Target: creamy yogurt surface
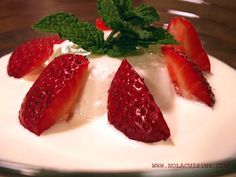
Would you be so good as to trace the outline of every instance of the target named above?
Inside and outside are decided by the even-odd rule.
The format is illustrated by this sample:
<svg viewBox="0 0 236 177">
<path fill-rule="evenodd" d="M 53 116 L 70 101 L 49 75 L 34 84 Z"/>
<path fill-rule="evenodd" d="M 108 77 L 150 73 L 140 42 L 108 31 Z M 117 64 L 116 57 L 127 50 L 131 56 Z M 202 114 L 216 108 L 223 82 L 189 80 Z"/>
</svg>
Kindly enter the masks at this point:
<svg viewBox="0 0 236 177">
<path fill-rule="evenodd" d="M 201 103 L 183 98 L 175 94 L 175 93 L 166 68 L 160 55 L 148 53 L 140 56 L 128 57 L 128 60 L 139 74 L 143 77 L 158 106 L 159 106 L 170 129 L 171 135 L 167 140 L 154 143 L 147 143 L 131 140 L 112 126 L 107 119 L 106 111 L 107 92 L 116 71 L 121 63 L 121 59 L 112 58 L 107 56 L 92 57 L 88 56 L 90 63 L 88 73 L 88 77 L 80 99 L 77 105 L 72 118 L 70 121 L 60 121 L 47 130 L 39 137 L 25 129 L 20 123 L 18 117 L 19 109 L 25 95 L 34 82 L 27 79 L 15 79 L 7 75 L 7 65 L 10 54 L 0 58 L 0 147 L 0 159 L 16 162 L 39 166 L 43 168 L 50 168 L 63 170 L 100 171 L 152 170 L 152 163 L 187 163 L 210 162 L 219 160 L 223 160 L 236 157 L 236 143 L 235 139 L 236 131 L 236 111 L 235 107 L 236 103 L 236 71 L 220 61 L 210 56 L 212 74 L 205 75 L 212 88 L 216 98 L 216 102 L 213 109 Z M 62 50 L 60 46 L 56 49 Z"/>
</svg>

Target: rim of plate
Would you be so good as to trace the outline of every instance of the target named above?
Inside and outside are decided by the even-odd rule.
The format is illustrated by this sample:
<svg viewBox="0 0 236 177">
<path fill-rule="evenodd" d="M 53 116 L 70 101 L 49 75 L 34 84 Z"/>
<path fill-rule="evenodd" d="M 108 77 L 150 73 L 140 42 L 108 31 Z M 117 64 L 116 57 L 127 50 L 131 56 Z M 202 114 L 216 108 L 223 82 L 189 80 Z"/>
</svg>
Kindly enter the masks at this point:
<svg viewBox="0 0 236 177">
<path fill-rule="evenodd" d="M 206 164 L 209 164 L 213 166 L 206 168 L 185 168 L 165 169 L 141 171 L 65 171 L 57 169 L 44 168 L 37 166 L 30 165 L 6 160 L 0 159 L 0 175 L 10 176 L 25 177 L 27 176 L 32 177 L 51 177 L 53 176 L 62 177 L 87 176 L 97 176 L 95 177 L 104 176 L 102 177 L 111 176 L 126 176 L 133 177 L 131 176 L 154 177 L 169 177 L 173 176 L 190 177 L 194 176 L 195 177 L 200 176 L 198 177 L 206 176 L 208 177 L 226 175 L 236 173 L 236 159 L 232 159 L 221 161 L 210 162 Z"/>
</svg>

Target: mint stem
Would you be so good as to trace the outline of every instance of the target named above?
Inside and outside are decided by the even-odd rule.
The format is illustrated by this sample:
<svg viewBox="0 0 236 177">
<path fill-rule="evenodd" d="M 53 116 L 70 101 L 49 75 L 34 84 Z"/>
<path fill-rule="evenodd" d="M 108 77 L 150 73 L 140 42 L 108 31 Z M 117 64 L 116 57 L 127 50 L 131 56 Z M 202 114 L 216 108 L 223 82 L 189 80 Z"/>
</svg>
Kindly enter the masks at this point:
<svg viewBox="0 0 236 177">
<path fill-rule="evenodd" d="M 117 32 L 117 30 L 113 30 L 109 35 L 105 42 L 106 44 L 106 45 L 110 43 L 114 38 L 113 37 Z"/>
</svg>

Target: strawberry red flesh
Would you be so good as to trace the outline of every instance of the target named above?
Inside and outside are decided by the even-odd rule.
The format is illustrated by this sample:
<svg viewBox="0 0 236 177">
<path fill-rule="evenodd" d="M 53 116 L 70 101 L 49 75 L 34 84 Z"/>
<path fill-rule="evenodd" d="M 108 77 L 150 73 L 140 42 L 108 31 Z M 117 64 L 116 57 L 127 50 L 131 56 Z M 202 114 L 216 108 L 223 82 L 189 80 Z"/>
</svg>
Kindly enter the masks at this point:
<svg viewBox="0 0 236 177">
<path fill-rule="evenodd" d="M 64 118 L 71 113 L 80 93 L 83 86 L 84 81 L 86 77 L 86 73 L 88 66 L 88 61 L 85 57 L 80 55 L 66 54 L 67 55 L 62 55 L 56 58 L 48 65 L 35 82 L 26 95 L 21 106 L 19 114 L 19 118 L 22 125 L 29 130 L 35 134 L 39 135 L 45 130 L 52 126 L 59 118 Z"/>
<path fill-rule="evenodd" d="M 210 62 L 207 54 L 203 48 L 199 38 L 197 32 L 194 27 L 189 21 L 182 17 L 174 17 L 176 18 L 172 18 L 169 24 L 167 29 L 169 33 L 173 35 L 176 41 L 177 41 L 181 44 L 179 45 L 173 45 L 174 49 L 176 50 L 186 54 L 193 62 L 199 66 L 202 71 L 205 71 L 210 72 Z"/>
<path fill-rule="evenodd" d="M 97 18 L 96 21 L 96 28 L 100 30 L 105 31 L 111 30 L 105 23 L 102 19 L 103 18 Z"/>
<path fill-rule="evenodd" d="M 213 106 L 215 102 L 214 95 L 210 86 L 197 65 L 195 64 L 184 54 L 175 50 L 174 48 L 166 46 L 164 46 L 163 48 L 162 46 L 162 51 L 170 76 L 175 87 L 176 92 L 180 95 L 187 98 L 192 99 L 198 100 L 208 105 L 209 106 Z"/>
<path fill-rule="evenodd" d="M 141 78 L 131 65 L 126 61 L 128 60 L 123 60 L 121 65 L 115 75 L 111 84 L 108 95 L 108 119 L 111 124 L 131 139 L 146 142 L 156 142 L 162 140 L 166 140 L 170 135 L 170 131 L 167 125 L 159 108 L 155 102 L 153 97 L 145 84 L 143 78 Z"/>
<path fill-rule="evenodd" d="M 46 37 L 34 39 L 27 42 L 23 44 L 14 50 L 10 58 L 8 65 L 7 71 L 9 76 L 12 76 L 16 78 L 20 78 L 24 76 L 30 72 L 36 69 L 44 63 L 53 53 L 53 45 L 56 44 L 63 42 L 64 41 L 59 38 L 59 36 L 49 36 L 51 37 Z"/>
</svg>

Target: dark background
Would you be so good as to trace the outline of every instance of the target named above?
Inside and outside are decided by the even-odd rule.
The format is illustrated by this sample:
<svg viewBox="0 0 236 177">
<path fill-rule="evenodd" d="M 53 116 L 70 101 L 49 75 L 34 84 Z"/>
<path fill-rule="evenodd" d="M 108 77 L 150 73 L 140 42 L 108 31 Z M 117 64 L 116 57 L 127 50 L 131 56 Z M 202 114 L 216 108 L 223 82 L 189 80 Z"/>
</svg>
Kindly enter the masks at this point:
<svg viewBox="0 0 236 177">
<path fill-rule="evenodd" d="M 168 22 L 171 17 L 179 14 L 173 13 L 173 10 L 177 11 L 188 12 L 195 14 L 195 16 L 199 16 L 199 18 L 188 18 L 195 26 L 200 35 L 203 44 L 208 53 L 226 62 L 236 68 L 236 0 L 168 0 L 136 0 L 135 4 L 142 2 L 153 5 L 156 7 L 161 17 L 161 21 L 157 25 L 161 25 Z M 49 14 L 60 11 L 65 11 L 70 12 L 78 16 L 81 21 L 85 20 L 95 24 L 96 14 L 96 0 L 1 0 L 0 7 L 0 56 L 8 53 L 14 49 L 19 44 L 32 38 L 44 35 L 44 34 L 36 32 L 31 29 L 31 25 L 38 21 L 42 17 Z"/>
</svg>

